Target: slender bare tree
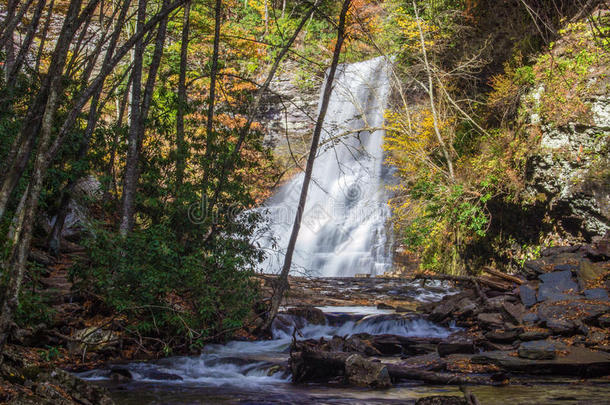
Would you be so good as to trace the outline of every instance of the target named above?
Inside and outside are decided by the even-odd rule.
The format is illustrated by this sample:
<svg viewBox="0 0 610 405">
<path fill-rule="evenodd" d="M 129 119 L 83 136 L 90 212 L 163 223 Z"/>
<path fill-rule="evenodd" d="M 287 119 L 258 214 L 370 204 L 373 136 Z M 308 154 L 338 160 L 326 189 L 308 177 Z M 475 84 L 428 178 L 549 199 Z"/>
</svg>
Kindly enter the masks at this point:
<svg viewBox="0 0 610 405">
<path fill-rule="evenodd" d="M 333 84 L 345 36 L 345 26 L 347 13 L 351 4 L 351 0 L 344 0 L 340 15 L 337 31 L 337 39 L 330 68 L 327 75 L 319 115 L 314 130 L 313 134 L 303 182 L 292 230 L 287 248 L 283 266 L 280 274 L 277 280 L 275 280 L 274 291 L 268 316 L 262 330 L 269 330 L 282 302 L 285 291 L 289 288 L 288 276 L 292 265 L 292 260 L 299 232 L 307 198 L 308 191 L 311 180 L 313 169 L 326 114 L 329 104 L 333 88 Z"/>
</svg>

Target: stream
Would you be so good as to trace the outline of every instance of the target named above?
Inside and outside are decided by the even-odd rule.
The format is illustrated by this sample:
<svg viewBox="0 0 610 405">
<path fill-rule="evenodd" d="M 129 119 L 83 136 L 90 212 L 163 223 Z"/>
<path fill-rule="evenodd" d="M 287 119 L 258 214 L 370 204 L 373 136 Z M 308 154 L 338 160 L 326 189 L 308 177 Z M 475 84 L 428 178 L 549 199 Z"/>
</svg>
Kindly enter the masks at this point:
<svg viewBox="0 0 610 405">
<path fill-rule="evenodd" d="M 399 314 L 392 310 L 383 310 L 368 306 L 327 306 L 318 308 L 324 311 L 326 318 L 325 325 L 314 325 L 297 316 L 281 313 L 273 324 L 273 339 L 261 341 L 232 341 L 225 344 L 208 345 L 199 356 L 172 357 L 155 361 L 113 365 L 77 374 L 82 378 L 107 387 L 117 404 L 131 405 L 142 404 L 324 404 L 413 404 L 418 398 L 434 395 L 462 395 L 457 386 L 433 386 L 415 382 L 396 384 L 391 389 L 380 390 L 350 387 L 334 384 L 314 384 L 300 385 L 292 384 L 287 365 L 293 330 L 297 329 L 297 339 L 304 339 L 352 335 L 358 333 L 367 333 L 372 335 L 389 334 L 412 337 L 447 337 L 459 328 L 440 326 L 426 320 L 416 313 Z M 535 385 L 529 385 L 527 377 L 511 378 L 511 384 L 503 387 L 475 386 L 470 389 L 483 404 L 607 404 L 610 397 L 610 385 L 602 380 L 582 384 L 575 380 L 554 377 L 540 383 L 539 377 Z M 112 380 L 110 370 L 114 367 L 129 370 L 133 379 L 125 383 Z M 413 285 L 419 291 L 414 301 L 426 301 L 442 297 L 437 285 L 434 293 L 428 293 Z M 447 287 L 445 293 L 455 292 Z"/>
</svg>

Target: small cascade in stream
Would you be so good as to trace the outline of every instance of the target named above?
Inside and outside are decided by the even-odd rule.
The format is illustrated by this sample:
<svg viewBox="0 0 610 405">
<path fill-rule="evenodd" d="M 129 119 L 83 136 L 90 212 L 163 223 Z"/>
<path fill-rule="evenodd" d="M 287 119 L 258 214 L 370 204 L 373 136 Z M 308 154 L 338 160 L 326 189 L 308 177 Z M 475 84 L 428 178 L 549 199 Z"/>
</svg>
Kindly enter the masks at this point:
<svg viewBox="0 0 610 405">
<path fill-rule="evenodd" d="M 368 61 L 342 65 L 338 70 L 325 122 L 319 150 L 315 163 L 302 223 L 293 260 L 293 272 L 325 277 L 342 277 L 360 274 L 380 275 L 390 268 L 391 258 L 388 240 L 387 223 L 390 213 L 387 203 L 388 196 L 384 180 L 389 177 L 389 169 L 384 166 L 382 149 L 384 130 L 375 129 L 383 126 L 385 109 L 390 90 L 387 59 L 380 57 Z M 266 204 L 266 214 L 270 224 L 269 234 L 262 237 L 259 243 L 268 248 L 269 254 L 263 270 L 270 273 L 277 273 L 283 264 L 284 253 L 290 234 L 305 173 L 300 173 L 283 186 Z M 269 248 L 277 245 L 278 249 Z"/>
<path fill-rule="evenodd" d="M 445 338 L 456 329 L 439 326 L 416 315 L 397 314 L 389 310 L 379 310 L 369 307 L 348 307 L 347 313 L 343 307 L 325 307 L 326 324 L 320 325 L 311 324 L 299 316 L 280 313 L 273 324 L 273 339 L 265 341 L 232 341 L 224 345 L 218 344 L 207 345 L 200 356 L 192 357 L 174 357 L 152 362 L 131 363 L 120 367 L 128 370 L 135 382 L 142 383 L 187 384 L 210 387 L 237 386 L 243 388 L 255 389 L 259 386 L 290 382 L 290 373 L 278 371 L 285 368 L 279 366 L 286 363 L 295 327 L 298 331 L 299 339 L 330 339 L 334 336 L 349 336 L 361 333 L 373 335 L 391 334 L 407 337 Z M 80 378 L 103 381 L 111 379 L 110 369 L 99 369 L 78 374 Z"/>
</svg>

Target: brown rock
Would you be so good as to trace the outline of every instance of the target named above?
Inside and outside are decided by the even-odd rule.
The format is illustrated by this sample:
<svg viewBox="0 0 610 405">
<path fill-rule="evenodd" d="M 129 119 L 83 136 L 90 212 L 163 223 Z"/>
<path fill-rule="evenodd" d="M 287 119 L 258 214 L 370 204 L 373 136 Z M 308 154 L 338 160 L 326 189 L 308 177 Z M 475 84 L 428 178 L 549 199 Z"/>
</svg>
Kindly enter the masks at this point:
<svg viewBox="0 0 610 405">
<path fill-rule="evenodd" d="M 345 359 L 345 371 L 347 379 L 349 383 L 357 386 L 366 387 L 386 388 L 391 386 L 391 380 L 386 366 L 381 363 L 368 360 L 357 354 L 353 354 Z"/>
</svg>

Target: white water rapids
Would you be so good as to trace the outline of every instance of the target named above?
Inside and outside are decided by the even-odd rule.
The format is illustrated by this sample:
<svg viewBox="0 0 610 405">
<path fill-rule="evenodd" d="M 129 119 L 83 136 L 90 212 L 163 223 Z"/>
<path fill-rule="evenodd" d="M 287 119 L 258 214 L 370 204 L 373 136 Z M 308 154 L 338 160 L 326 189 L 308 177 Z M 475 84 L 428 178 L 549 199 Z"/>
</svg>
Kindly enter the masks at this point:
<svg viewBox="0 0 610 405">
<path fill-rule="evenodd" d="M 324 125 L 320 149 L 315 163 L 302 223 L 293 259 L 292 273 L 306 273 L 311 276 L 334 277 L 344 277 L 360 274 L 381 275 L 391 266 L 391 257 L 388 240 L 387 223 L 390 213 L 387 203 L 388 196 L 384 179 L 388 177 L 388 168 L 384 166 L 382 144 L 385 131 L 378 129 L 383 126 L 385 109 L 390 91 L 387 59 L 380 57 L 368 61 L 342 65 L 338 69 Z M 283 186 L 266 204 L 266 215 L 270 223 L 270 229 L 260 242 L 270 252 L 262 270 L 271 273 L 279 272 L 283 263 L 284 254 L 290 235 L 305 173 L 300 173 Z"/>
<path fill-rule="evenodd" d="M 298 316 L 279 314 L 273 325 L 273 339 L 265 341 L 233 341 L 223 345 L 218 344 L 208 345 L 200 356 L 182 357 L 174 357 L 153 362 L 132 363 L 121 367 L 129 370 L 135 382 L 189 385 L 212 387 L 225 387 L 256 388 L 264 384 L 290 383 L 290 375 L 279 372 L 273 367 L 286 361 L 294 327 L 299 331 L 299 339 L 330 339 L 334 336 L 350 336 L 361 333 L 373 335 L 391 334 L 408 337 L 432 337 L 445 338 L 456 329 L 442 327 L 414 315 L 410 316 L 377 309 L 373 307 L 323 307 L 327 320 L 326 325 L 313 325 Z M 110 380 L 110 369 L 98 369 L 79 374 L 81 378 L 92 380 Z"/>
</svg>

